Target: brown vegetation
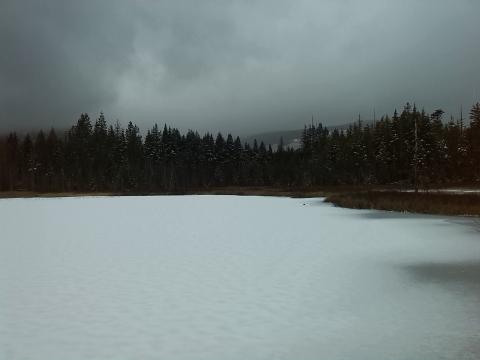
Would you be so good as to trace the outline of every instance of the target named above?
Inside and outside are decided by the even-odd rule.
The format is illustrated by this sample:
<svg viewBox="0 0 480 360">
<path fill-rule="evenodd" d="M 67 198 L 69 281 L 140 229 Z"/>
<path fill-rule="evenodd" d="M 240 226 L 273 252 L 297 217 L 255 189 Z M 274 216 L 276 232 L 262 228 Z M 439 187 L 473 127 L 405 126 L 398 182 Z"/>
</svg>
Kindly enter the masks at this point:
<svg viewBox="0 0 480 360">
<path fill-rule="evenodd" d="M 449 193 L 431 192 L 423 192 L 417 193 L 411 192 L 389 191 L 366 191 L 362 192 L 346 192 L 333 194 L 327 197 L 326 201 L 332 203 L 337 206 L 360 209 L 372 209 L 419 213 L 450 215 L 471 215 L 480 216 L 480 194 L 474 193 L 453 194 Z"/>
<path fill-rule="evenodd" d="M 0 198 L 30 198 L 43 197 L 47 198 L 54 197 L 107 196 L 150 196 L 161 195 L 226 195 L 249 196 L 267 196 L 290 197 L 298 198 L 317 197 L 326 197 L 327 195 L 340 190 L 340 187 L 335 190 L 329 188 L 321 189 L 298 189 L 286 188 L 264 187 L 232 187 L 215 187 L 208 189 L 195 189 L 187 191 L 143 192 L 129 191 L 131 192 L 44 192 L 22 191 L 14 191 L 0 192 Z"/>
</svg>

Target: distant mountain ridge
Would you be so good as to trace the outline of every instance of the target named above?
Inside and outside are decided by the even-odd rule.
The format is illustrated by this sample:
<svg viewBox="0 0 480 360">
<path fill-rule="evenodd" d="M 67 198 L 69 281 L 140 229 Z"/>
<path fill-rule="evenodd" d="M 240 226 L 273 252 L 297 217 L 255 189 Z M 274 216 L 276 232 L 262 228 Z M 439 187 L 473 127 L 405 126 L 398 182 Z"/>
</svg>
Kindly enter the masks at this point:
<svg viewBox="0 0 480 360">
<path fill-rule="evenodd" d="M 284 146 L 287 147 L 291 147 L 294 149 L 299 149 L 301 146 L 301 138 L 303 129 L 296 129 L 298 130 L 293 130 L 277 131 L 261 133 L 256 134 L 245 137 L 244 141 L 252 145 L 255 139 L 259 144 L 263 141 L 266 146 L 271 145 L 274 151 L 278 145 L 280 138 L 283 138 Z M 345 130 L 355 123 L 351 123 L 336 125 L 326 126 L 331 131 L 335 129 L 341 130 Z M 373 120 L 362 120 L 362 124 L 365 125 L 373 124 Z"/>
<path fill-rule="evenodd" d="M 295 149 L 300 148 L 301 137 L 303 129 L 299 130 L 290 130 L 269 132 L 252 135 L 245 138 L 245 142 L 252 144 L 256 139 L 259 144 L 263 141 L 266 146 L 271 145 L 275 150 L 281 138 L 283 138 L 284 145 L 292 147 Z"/>
</svg>

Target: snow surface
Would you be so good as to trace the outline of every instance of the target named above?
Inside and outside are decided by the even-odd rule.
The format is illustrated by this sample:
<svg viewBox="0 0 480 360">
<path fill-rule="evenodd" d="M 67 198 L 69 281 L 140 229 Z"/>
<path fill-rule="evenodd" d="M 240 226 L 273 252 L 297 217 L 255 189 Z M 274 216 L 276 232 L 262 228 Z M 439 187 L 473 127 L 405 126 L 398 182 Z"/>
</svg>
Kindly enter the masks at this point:
<svg viewBox="0 0 480 360">
<path fill-rule="evenodd" d="M 120 197 L 98 198 L 20 199 L 0 200 L 0 359 L 78 360 L 93 359 L 223 359 L 284 359 L 288 360 L 345 359 L 385 360 L 390 359 L 480 359 L 480 235 L 478 225 L 471 219 L 408 215 L 336 208 L 317 199 L 217 196 L 185 196 L 181 197 Z"/>
</svg>

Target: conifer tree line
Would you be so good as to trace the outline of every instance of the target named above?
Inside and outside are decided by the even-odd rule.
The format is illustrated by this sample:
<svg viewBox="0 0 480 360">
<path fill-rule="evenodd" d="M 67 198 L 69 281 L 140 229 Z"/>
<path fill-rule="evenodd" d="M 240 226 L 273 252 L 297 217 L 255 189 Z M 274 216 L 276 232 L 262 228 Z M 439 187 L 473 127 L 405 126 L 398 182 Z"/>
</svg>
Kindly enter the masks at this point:
<svg viewBox="0 0 480 360">
<path fill-rule="evenodd" d="M 0 140 L 0 191 L 19 190 L 61 192 L 75 191 L 148 192 L 179 192 L 228 186 L 262 186 L 301 187 L 332 185 L 390 184 L 425 187 L 453 184 L 480 184 L 480 102 L 471 107 L 468 121 L 457 119 L 444 120 L 442 109 L 429 114 L 407 104 L 399 115 L 396 110 L 393 117 L 385 116 L 376 122 L 363 124 L 360 120 L 345 130 L 329 129 L 321 124 L 305 126 L 302 135 L 301 148 L 296 150 L 284 146 L 282 139 L 275 150 L 261 142 L 243 143 L 238 137 L 198 133 L 190 130 L 185 135 L 175 128 L 164 126 L 162 130 L 156 125 L 142 138 L 139 128 L 130 121 L 125 129 L 118 124 L 108 125 L 103 113 L 93 122 L 86 113 L 63 135 L 53 129 L 19 137 L 14 131 Z"/>
</svg>

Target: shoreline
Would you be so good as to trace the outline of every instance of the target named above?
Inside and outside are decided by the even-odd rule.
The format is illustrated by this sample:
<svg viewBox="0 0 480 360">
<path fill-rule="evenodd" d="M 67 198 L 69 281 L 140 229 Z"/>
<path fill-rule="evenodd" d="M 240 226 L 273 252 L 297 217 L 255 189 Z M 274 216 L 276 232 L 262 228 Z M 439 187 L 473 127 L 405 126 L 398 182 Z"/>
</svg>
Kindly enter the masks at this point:
<svg viewBox="0 0 480 360">
<path fill-rule="evenodd" d="M 480 189 L 468 188 L 462 188 L 422 190 L 418 192 L 408 189 L 394 189 L 386 187 L 369 187 L 333 186 L 320 188 L 304 189 L 296 189 L 265 187 L 233 187 L 164 192 L 46 192 L 18 191 L 0 192 L 0 199 L 31 198 L 48 198 L 118 196 L 168 196 L 199 195 L 224 195 L 247 196 L 267 196 L 301 198 L 325 198 L 324 201 L 335 206 L 354 209 L 364 209 L 452 216 L 480 216 Z"/>
<path fill-rule="evenodd" d="M 374 190 L 372 191 L 338 193 L 327 196 L 325 201 L 331 203 L 335 206 L 354 209 L 363 209 L 389 211 L 423 214 L 454 216 L 465 216 L 480 217 L 480 192 L 457 192 L 439 191 L 419 192 L 389 191 Z"/>
</svg>

